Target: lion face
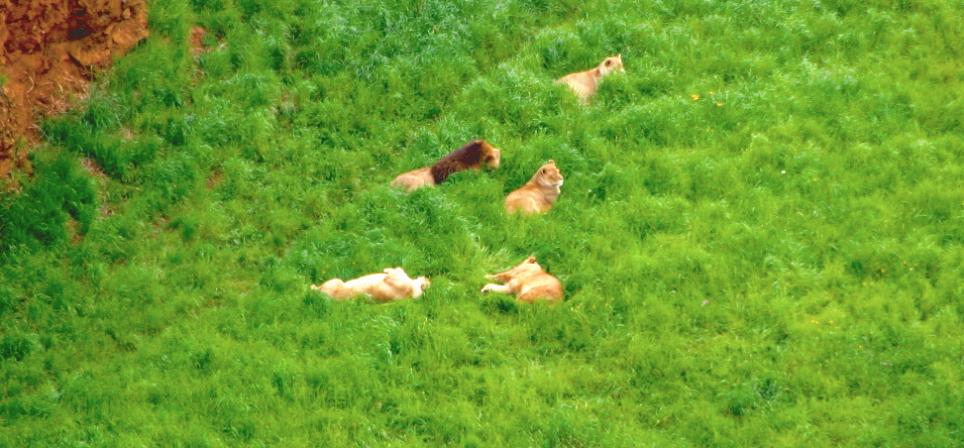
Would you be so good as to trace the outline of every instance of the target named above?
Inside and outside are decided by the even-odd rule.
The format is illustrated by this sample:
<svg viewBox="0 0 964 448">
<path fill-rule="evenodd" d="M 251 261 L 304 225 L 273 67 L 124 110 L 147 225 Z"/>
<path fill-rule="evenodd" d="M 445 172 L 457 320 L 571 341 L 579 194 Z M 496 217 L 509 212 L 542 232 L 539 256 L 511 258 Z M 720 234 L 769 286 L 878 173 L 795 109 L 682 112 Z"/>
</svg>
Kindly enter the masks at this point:
<svg viewBox="0 0 964 448">
<path fill-rule="evenodd" d="M 530 256 L 523 260 L 520 264 L 513 268 L 513 271 L 520 272 L 524 272 L 534 270 L 541 270 L 541 267 L 536 260 L 535 256 Z"/>
<path fill-rule="evenodd" d="M 561 187 L 564 181 L 564 177 L 556 166 L 554 160 L 550 160 L 540 168 L 536 175 L 537 182 L 541 185 L 549 187 Z"/>
<path fill-rule="evenodd" d="M 431 284 L 430 280 L 427 278 L 423 276 L 418 276 L 414 281 L 414 282 L 418 287 L 419 289 L 423 291 L 428 288 Z"/>
<path fill-rule="evenodd" d="M 543 271 L 541 267 L 534 256 L 529 256 L 519 264 L 512 268 L 509 272 L 511 277 L 518 277 L 535 272 Z"/>
<path fill-rule="evenodd" d="M 621 54 L 617 54 L 616 56 L 612 56 L 607 58 L 601 63 L 599 67 L 600 75 L 604 76 L 614 72 L 623 73 L 625 72 L 621 58 Z"/>
<path fill-rule="evenodd" d="M 492 147 L 483 158 L 483 162 L 485 166 L 491 169 L 495 169 L 499 168 L 501 156 L 501 150 L 497 148 Z"/>
</svg>

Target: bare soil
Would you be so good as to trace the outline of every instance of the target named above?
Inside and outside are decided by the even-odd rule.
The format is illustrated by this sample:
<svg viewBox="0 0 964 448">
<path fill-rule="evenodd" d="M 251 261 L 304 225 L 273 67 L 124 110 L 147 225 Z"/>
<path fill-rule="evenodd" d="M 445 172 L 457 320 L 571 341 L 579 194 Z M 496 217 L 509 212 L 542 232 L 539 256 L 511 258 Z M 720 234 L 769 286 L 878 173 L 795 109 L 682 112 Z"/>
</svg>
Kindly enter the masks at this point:
<svg viewBox="0 0 964 448">
<path fill-rule="evenodd" d="M 76 99 L 84 99 L 93 72 L 109 65 L 115 57 L 122 55 L 148 36 L 148 18 L 146 0 L 0 0 L 0 74 L 4 79 L 0 95 L 0 178 L 7 178 L 13 169 L 26 168 L 26 149 L 40 140 L 37 121 L 43 117 L 65 112 Z"/>
</svg>

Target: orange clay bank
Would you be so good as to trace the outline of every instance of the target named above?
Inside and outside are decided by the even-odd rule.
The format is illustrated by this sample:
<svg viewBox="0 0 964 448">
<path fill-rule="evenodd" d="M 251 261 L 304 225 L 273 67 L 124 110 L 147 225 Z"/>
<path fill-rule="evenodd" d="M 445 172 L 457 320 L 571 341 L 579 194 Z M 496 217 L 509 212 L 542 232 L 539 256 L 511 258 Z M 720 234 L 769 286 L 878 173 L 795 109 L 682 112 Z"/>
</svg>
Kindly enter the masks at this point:
<svg viewBox="0 0 964 448">
<path fill-rule="evenodd" d="M 561 173 L 553 160 L 548 160 L 535 174 L 530 181 L 518 189 L 510 193 L 505 200 L 505 206 L 508 213 L 520 212 L 527 215 L 537 213 L 543 213 L 550 210 L 560 194 L 564 179 Z"/>
<path fill-rule="evenodd" d="M 402 188 L 409 192 L 422 187 L 440 184 L 446 180 L 449 176 L 457 172 L 469 169 L 480 169 L 483 165 L 491 169 L 498 169 L 502 152 L 484 140 L 475 140 L 452 152 L 438 161 L 433 166 L 421 168 L 404 173 L 396 177 L 392 183 L 393 186 Z"/>
<path fill-rule="evenodd" d="M 569 74 L 557 80 L 556 84 L 565 84 L 576 94 L 584 104 L 597 92 L 600 81 L 608 75 L 614 72 L 625 73 L 620 53 L 615 56 L 607 57 L 595 68 L 585 71 Z"/>
<path fill-rule="evenodd" d="M 311 285 L 312 289 L 322 292 L 337 300 L 346 300 L 361 296 L 366 296 L 382 302 L 419 298 L 431 282 L 423 275 L 412 280 L 401 267 L 385 269 L 382 273 L 369 274 L 346 282 L 337 278 L 329 280 L 321 285 Z"/>
<path fill-rule="evenodd" d="M 492 293 L 515 294 L 517 300 L 530 303 L 540 299 L 552 302 L 557 302 L 562 300 L 564 294 L 562 284 L 557 278 L 546 272 L 542 268 L 537 262 L 534 256 L 530 256 L 520 264 L 506 271 L 486 276 L 487 279 L 501 282 L 502 284 L 491 283 L 487 284 L 481 289 L 482 293 Z"/>
</svg>

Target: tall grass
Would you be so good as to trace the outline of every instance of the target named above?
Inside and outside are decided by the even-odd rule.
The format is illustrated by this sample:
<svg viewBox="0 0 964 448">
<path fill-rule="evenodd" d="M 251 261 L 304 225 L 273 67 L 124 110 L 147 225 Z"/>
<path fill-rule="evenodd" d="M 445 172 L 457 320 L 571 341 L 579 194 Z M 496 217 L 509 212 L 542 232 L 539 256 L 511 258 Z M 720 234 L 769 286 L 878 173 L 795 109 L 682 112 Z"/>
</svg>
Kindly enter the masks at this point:
<svg viewBox="0 0 964 448">
<path fill-rule="evenodd" d="M 178 0 L 152 3 L 150 39 L 103 75 L 82 109 L 43 124 L 48 144 L 33 153 L 36 175 L 0 206 L 0 446 L 344 446 L 957 446 L 962 438 L 962 243 L 964 239 L 960 60 L 962 7 L 954 2 L 611 2 L 479 1 L 365 2 Z M 309 283 L 378 271 L 390 265 L 433 279 L 421 301 L 385 305 L 334 302 L 308 289 Z M 429 163 L 472 138 L 485 138 L 504 150 L 499 171 L 457 174 L 442 186 L 406 195 L 387 186 L 396 174 Z M 558 306 L 523 306 L 506 297 L 479 295 L 485 273 L 510 266 L 531 253 L 565 284 L 566 301 Z M 551 157 L 567 179 L 553 212 L 528 219 L 504 215 L 501 200 Z M 621 52 L 628 73 L 608 78 L 587 108 L 553 79 Z M 207 51 L 194 58 L 187 37 L 195 23 L 208 29 Z M 91 175 L 80 166 L 86 157 L 107 175 Z"/>
</svg>

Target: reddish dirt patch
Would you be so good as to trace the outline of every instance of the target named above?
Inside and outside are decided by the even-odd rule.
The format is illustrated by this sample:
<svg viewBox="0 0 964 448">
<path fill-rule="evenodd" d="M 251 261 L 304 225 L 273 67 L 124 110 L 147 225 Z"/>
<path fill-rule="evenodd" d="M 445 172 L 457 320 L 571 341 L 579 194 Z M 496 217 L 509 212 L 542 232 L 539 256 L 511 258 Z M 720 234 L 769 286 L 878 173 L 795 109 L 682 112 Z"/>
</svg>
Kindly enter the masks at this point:
<svg viewBox="0 0 964 448">
<path fill-rule="evenodd" d="M 109 66 L 113 57 L 123 54 L 147 36 L 147 8 L 145 0 L 0 0 L 0 74 L 6 79 L 0 94 L 0 178 L 6 178 L 12 170 L 26 165 L 26 147 L 39 141 L 38 119 L 68 110 L 73 99 L 85 97 L 93 69 Z"/>
<path fill-rule="evenodd" d="M 70 241 L 72 245 L 77 245 L 83 240 L 83 236 L 80 231 L 78 222 L 72 217 L 68 217 L 66 225 L 67 227 L 68 233 L 70 236 Z"/>
<path fill-rule="evenodd" d="M 207 178 L 206 185 L 209 190 L 212 190 L 216 188 L 222 183 L 223 179 L 223 174 L 220 170 L 216 170 Z"/>
<path fill-rule="evenodd" d="M 191 29 L 190 39 L 192 55 L 196 57 L 206 51 L 204 43 L 204 39 L 208 32 L 203 28 L 199 26 L 196 26 Z"/>
</svg>

